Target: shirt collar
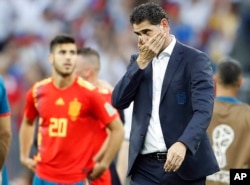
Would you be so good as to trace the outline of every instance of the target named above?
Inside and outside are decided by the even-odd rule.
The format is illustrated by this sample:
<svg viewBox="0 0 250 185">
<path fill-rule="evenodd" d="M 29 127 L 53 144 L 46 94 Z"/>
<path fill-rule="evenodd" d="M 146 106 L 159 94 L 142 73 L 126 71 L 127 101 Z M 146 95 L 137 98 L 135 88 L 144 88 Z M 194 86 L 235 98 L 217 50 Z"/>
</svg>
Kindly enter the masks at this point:
<svg viewBox="0 0 250 185">
<path fill-rule="evenodd" d="M 223 102 L 227 102 L 236 104 L 240 104 L 242 102 L 240 101 L 236 98 L 227 96 L 217 96 L 216 99 Z"/>
<path fill-rule="evenodd" d="M 170 35 L 171 37 L 171 41 L 169 45 L 161 52 L 159 56 L 163 55 L 164 56 L 171 56 L 173 50 L 176 43 L 176 39 L 174 35 Z"/>
</svg>

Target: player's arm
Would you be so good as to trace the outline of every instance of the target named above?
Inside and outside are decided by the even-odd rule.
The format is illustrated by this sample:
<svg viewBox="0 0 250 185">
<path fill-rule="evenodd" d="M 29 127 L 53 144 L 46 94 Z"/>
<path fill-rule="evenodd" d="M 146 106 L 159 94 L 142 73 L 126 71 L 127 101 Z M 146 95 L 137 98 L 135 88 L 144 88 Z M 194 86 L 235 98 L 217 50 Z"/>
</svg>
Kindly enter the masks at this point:
<svg viewBox="0 0 250 185">
<path fill-rule="evenodd" d="M 34 171 L 35 169 L 35 161 L 29 157 L 30 155 L 31 148 L 33 144 L 34 138 L 35 127 L 34 120 L 30 120 L 25 116 L 24 116 L 22 121 L 19 134 L 20 150 L 20 160 L 23 165 L 30 169 Z"/>
<path fill-rule="evenodd" d="M 3 165 L 8 153 L 11 139 L 11 122 L 10 115 L 0 116 L 0 172 L 2 169 Z"/>
<path fill-rule="evenodd" d="M 103 157 L 107 147 L 109 139 L 110 132 L 108 128 L 107 130 L 106 128 L 107 136 L 101 147 L 97 153 L 94 157 L 94 160 L 97 161 L 101 161 L 101 160 Z"/>
<path fill-rule="evenodd" d="M 102 158 L 95 166 L 90 176 L 91 179 L 94 179 L 100 176 L 110 165 L 112 161 L 116 155 L 118 151 L 119 150 L 124 137 L 124 132 L 122 123 L 119 117 L 117 116 L 112 122 L 107 125 L 107 127 L 109 130 L 110 131 L 109 138 L 105 152 Z"/>
<path fill-rule="evenodd" d="M 100 161 L 103 157 L 104 154 L 106 150 L 109 139 L 110 132 L 109 129 L 106 129 L 107 133 L 107 137 L 102 145 L 102 146 L 96 155 L 95 154 L 94 160 L 96 161 Z M 97 84 L 98 89 L 106 89 L 111 92 L 112 92 L 113 88 L 111 84 L 104 80 L 100 79 L 98 81 L 98 86 Z"/>
<path fill-rule="evenodd" d="M 20 155 L 20 160 L 23 165 L 30 169 L 34 171 L 35 169 L 35 161 L 31 158 L 30 157 L 30 153 L 33 143 L 34 139 L 35 127 L 35 120 L 38 115 L 38 113 L 35 107 L 33 93 L 32 89 L 30 89 L 27 94 L 26 97 L 26 103 L 20 129 L 19 134 Z"/>
<path fill-rule="evenodd" d="M 107 127 L 109 130 L 110 131 L 109 138 L 106 151 L 100 163 L 107 164 L 105 165 L 109 166 L 116 155 L 118 151 L 119 150 L 121 145 L 124 138 L 124 132 L 123 125 L 119 117 L 116 117 L 111 123 L 107 125 Z"/>
<path fill-rule="evenodd" d="M 2 78 L 0 77 L 0 118 L 0 172 L 2 169 L 3 165 L 8 153 L 10 145 L 11 137 L 11 126 L 10 111 L 9 104 L 7 96 L 7 92 Z"/>
</svg>

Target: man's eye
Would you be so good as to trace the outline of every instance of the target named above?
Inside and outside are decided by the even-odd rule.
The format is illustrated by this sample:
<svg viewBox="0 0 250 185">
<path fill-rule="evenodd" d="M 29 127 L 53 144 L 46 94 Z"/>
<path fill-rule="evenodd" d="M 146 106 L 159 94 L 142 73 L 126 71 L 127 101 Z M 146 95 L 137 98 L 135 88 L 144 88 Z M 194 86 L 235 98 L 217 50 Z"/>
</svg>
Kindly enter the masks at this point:
<svg viewBox="0 0 250 185">
<path fill-rule="evenodd" d="M 144 30 L 142 33 L 142 34 L 147 35 L 149 34 L 149 30 Z"/>
</svg>

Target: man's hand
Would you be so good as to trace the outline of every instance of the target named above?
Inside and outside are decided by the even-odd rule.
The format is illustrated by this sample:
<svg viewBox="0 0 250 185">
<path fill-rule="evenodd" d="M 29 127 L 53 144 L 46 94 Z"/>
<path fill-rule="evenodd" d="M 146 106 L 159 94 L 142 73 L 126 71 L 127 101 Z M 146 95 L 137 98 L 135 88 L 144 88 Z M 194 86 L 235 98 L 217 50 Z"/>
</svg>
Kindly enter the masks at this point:
<svg viewBox="0 0 250 185">
<path fill-rule="evenodd" d="M 175 142 L 169 149 L 167 155 L 167 159 L 164 165 L 164 168 L 166 172 L 174 172 L 178 170 L 182 163 L 184 159 L 186 154 L 187 148 L 184 144 L 180 142 Z"/>
<path fill-rule="evenodd" d="M 140 69 L 145 69 L 155 56 L 158 55 L 162 48 L 166 40 L 166 35 L 164 32 L 160 31 L 159 33 L 150 38 L 147 42 L 143 44 L 142 40 L 139 40 L 138 45 L 139 51 L 139 55 L 137 59 L 137 62 Z"/>
<path fill-rule="evenodd" d="M 34 172 L 35 172 L 36 162 L 36 161 L 30 158 L 25 158 L 27 159 L 23 159 L 22 158 L 21 163 L 29 169 L 33 171 Z"/>
<path fill-rule="evenodd" d="M 99 177 L 109 166 L 102 163 L 98 163 L 98 161 L 94 166 L 93 170 L 92 171 L 89 176 L 91 180 L 92 179 L 93 180 Z"/>
</svg>

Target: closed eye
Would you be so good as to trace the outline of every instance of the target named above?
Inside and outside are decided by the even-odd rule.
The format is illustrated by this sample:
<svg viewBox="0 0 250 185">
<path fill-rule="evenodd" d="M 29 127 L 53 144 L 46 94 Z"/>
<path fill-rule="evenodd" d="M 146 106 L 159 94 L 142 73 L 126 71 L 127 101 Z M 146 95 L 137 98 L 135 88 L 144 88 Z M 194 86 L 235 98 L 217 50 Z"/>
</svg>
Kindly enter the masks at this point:
<svg viewBox="0 0 250 185">
<path fill-rule="evenodd" d="M 152 30 L 148 29 L 145 29 L 139 32 L 134 32 L 135 34 L 139 36 L 144 35 L 150 36 L 149 35 Z"/>
</svg>

